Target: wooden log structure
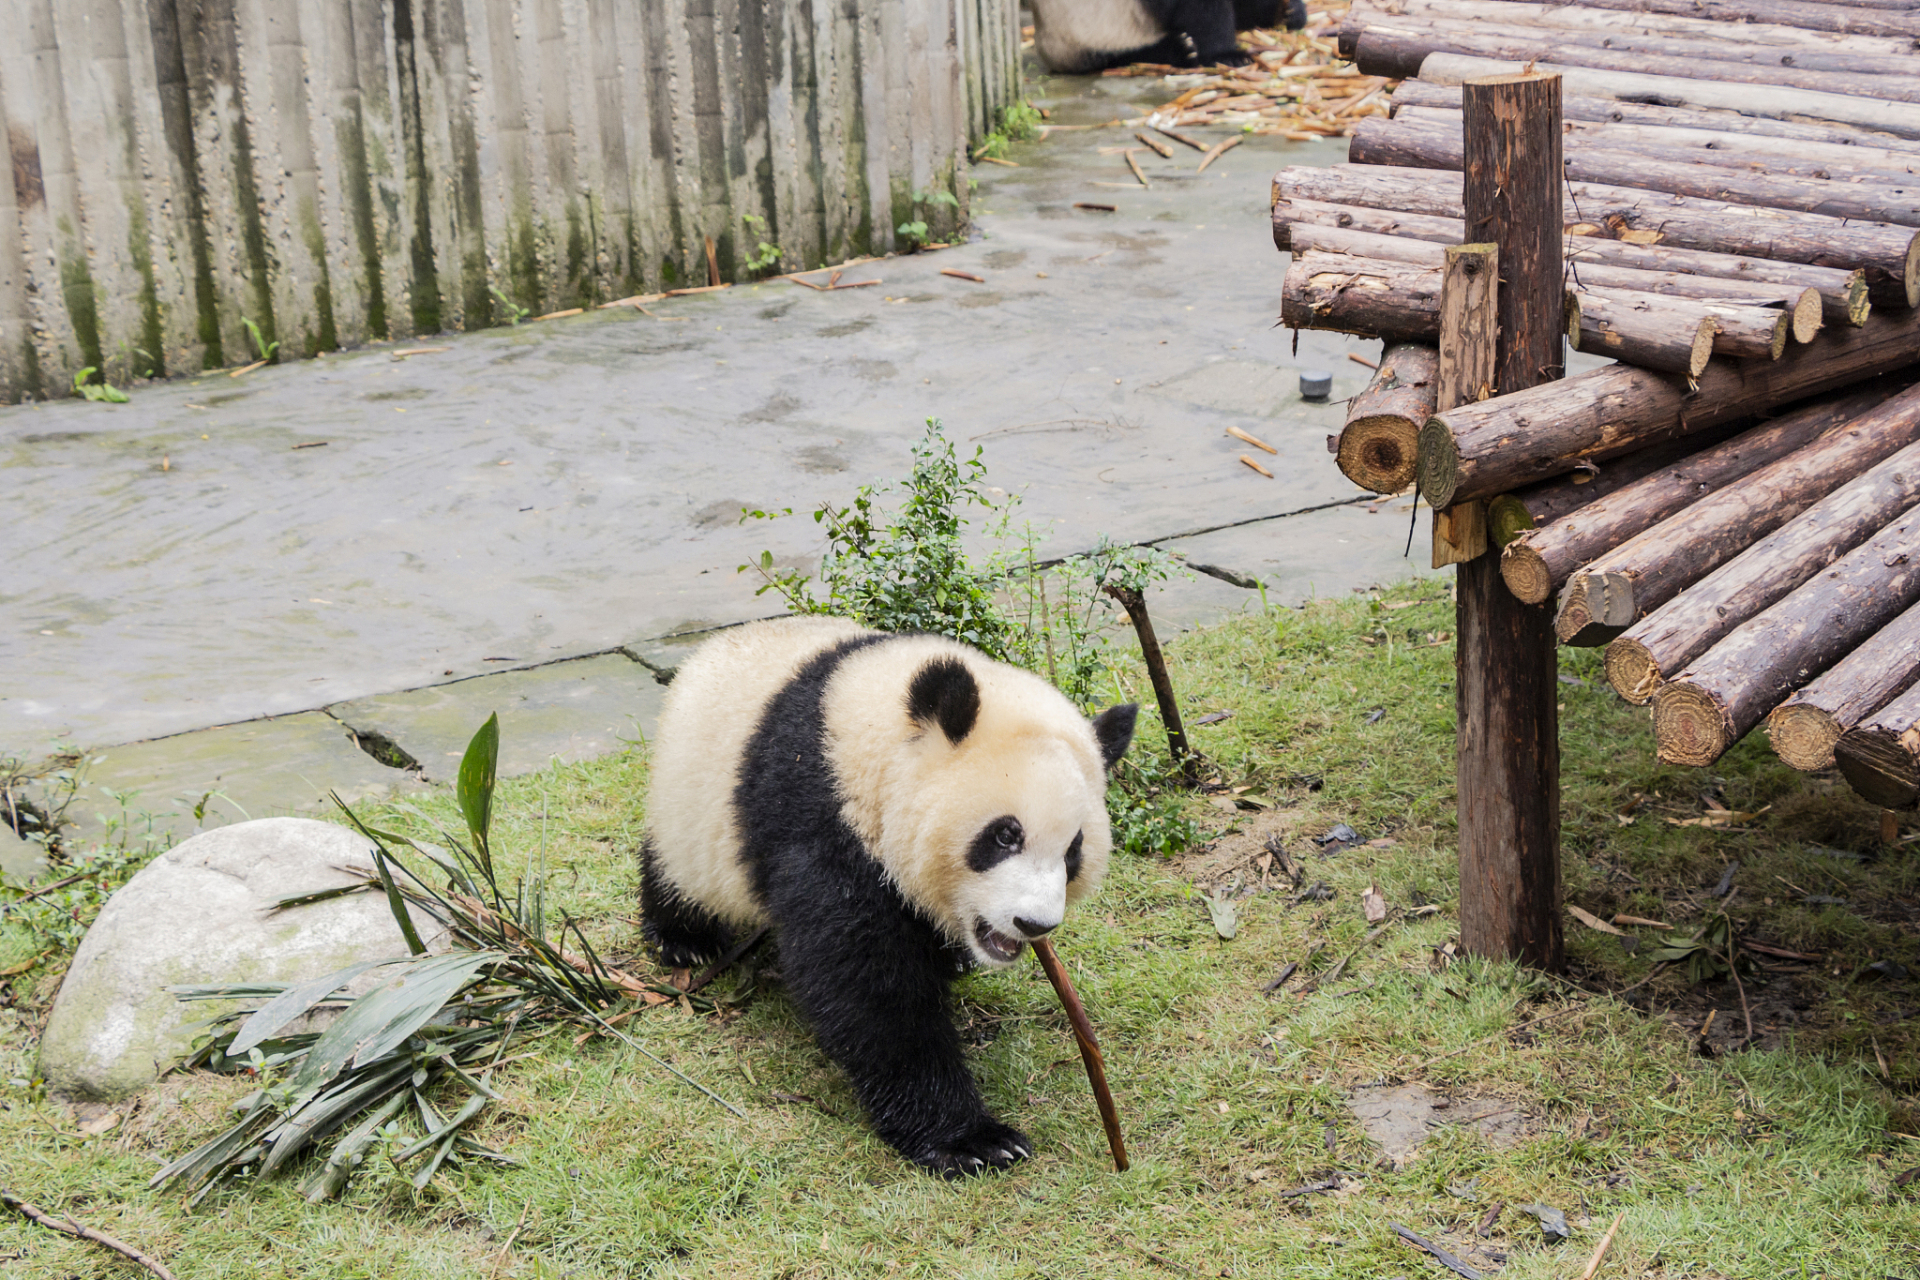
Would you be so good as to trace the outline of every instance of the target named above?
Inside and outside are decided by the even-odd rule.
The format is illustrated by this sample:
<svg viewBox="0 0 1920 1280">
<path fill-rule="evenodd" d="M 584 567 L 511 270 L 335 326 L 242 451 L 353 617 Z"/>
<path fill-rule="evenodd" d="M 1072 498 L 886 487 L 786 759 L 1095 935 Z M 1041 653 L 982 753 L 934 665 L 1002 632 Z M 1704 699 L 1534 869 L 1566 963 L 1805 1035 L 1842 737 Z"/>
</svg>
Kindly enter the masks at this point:
<svg viewBox="0 0 1920 1280">
<path fill-rule="evenodd" d="M 1421 431 L 1417 480 L 1422 495 L 1437 508 L 1466 498 L 1491 497 L 1571 470 L 1584 461 L 1600 461 L 1740 417 L 1761 413 L 1853 382 L 1920 363 L 1920 310 L 1874 315 L 1860 329 L 1824 331 L 1809 344 L 1793 347 L 1777 362 L 1712 362 L 1693 389 L 1674 375 L 1616 365 L 1482 403 L 1436 413 Z"/>
<path fill-rule="evenodd" d="M 1586 646 L 1608 643 L 1685 589 L 1857 476 L 1920 438 L 1920 388 L 1911 388 L 1790 453 L 1735 479 L 1572 573 L 1562 593 L 1554 630 L 1563 643 Z"/>
<path fill-rule="evenodd" d="M 1777 755 L 1788 765 L 1806 772 L 1833 767 L 1837 742 L 1849 730 L 1920 679 L 1920 604 L 1909 608 L 1832 667 L 1769 713 L 1766 724 L 1769 740 Z"/>
<path fill-rule="evenodd" d="M 1596 224 L 1576 223 L 1564 242 L 1564 251 L 1578 274 L 1592 264 L 1646 272 L 1673 280 L 1698 280 L 1701 294 L 1683 293 L 1679 296 L 1711 296 L 1709 280 L 1773 286 L 1790 291 L 1816 290 L 1825 322 L 1860 325 L 1871 310 L 1864 272 L 1655 245 L 1644 245 L 1604 238 Z M 1273 232 L 1277 248 L 1288 253 L 1296 247 L 1383 257 L 1408 250 L 1369 251 L 1346 247 L 1360 242 L 1326 240 L 1321 232 L 1377 236 L 1383 241 L 1413 240 L 1442 246 L 1459 242 L 1465 233 L 1461 219 L 1275 196 L 1273 207 Z M 1647 292 L 1678 292 L 1682 286 L 1647 286 Z M 1596 277 L 1594 283 L 1616 283 L 1616 279 Z"/>
<path fill-rule="evenodd" d="M 1617 218 L 1621 226 L 1676 247 L 1865 271 L 1870 291 L 1878 285 L 1909 308 L 1920 302 L 1920 237 L 1909 227 L 1857 222 L 1793 210 L 1768 208 L 1591 183 L 1572 183 L 1567 193 L 1580 210 L 1581 221 L 1607 223 Z M 1284 169 L 1274 178 L 1280 200 L 1303 199 L 1447 217 L 1460 216 L 1459 183 L 1449 172 L 1387 166 L 1350 165 Z"/>
<path fill-rule="evenodd" d="M 1841 145 L 1862 144 L 1882 148 L 1920 152 L 1920 142 L 1883 132 L 1827 121 L 1812 121 L 1743 114 L 1736 110 L 1676 106 L 1570 94 L 1566 119 L 1606 124 L 1617 123 L 1701 129 L 1740 135 Z M 1435 84 L 1420 80 L 1404 81 L 1389 99 L 1394 110 L 1411 106 L 1458 110 L 1461 99 L 1458 86 Z"/>
<path fill-rule="evenodd" d="M 1664 683 L 1737 627 L 1803 584 L 1920 499 L 1920 445 L 1909 445 L 1813 504 L 1780 527 L 1687 586 L 1684 591 L 1628 628 L 1607 646 L 1605 668 L 1610 684 L 1630 703 L 1645 704 Z"/>
<path fill-rule="evenodd" d="M 1505 548 L 1527 531 L 1545 528 L 1616 491 L 1738 433 L 1752 425 L 1749 420 L 1741 419 L 1610 460 L 1605 466 L 1591 466 L 1496 497 L 1487 502 L 1489 536 L 1496 547 Z"/>
<path fill-rule="evenodd" d="M 1418 431 L 1435 410 L 1440 353 L 1434 346 L 1411 343 L 1387 344 L 1370 386 L 1351 401 L 1345 426 L 1338 440 L 1336 462 L 1343 474 L 1363 488 L 1382 494 L 1400 493 L 1414 482 Z"/>
<path fill-rule="evenodd" d="M 1920 18 L 1901 11 L 1883 11 L 1841 4 L 1807 3 L 1802 0 L 1581 0 L 1581 7 L 1646 14 L 1663 14 L 1727 23 L 1757 22 L 1837 33 L 1920 38 Z"/>
<path fill-rule="evenodd" d="M 1784 308 L 1788 315 L 1790 335 L 1799 342 L 1809 341 L 1823 324 L 1823 301 L 1817 289 L 1741 279 L 1721 280 L 1681 272 L 1638 269 L 1570 258 L 1569 282 L 1577 288 L 1588 286 L 1677 297 L 1725 305 Z M 1294 252 L 1346 253 L 1361 257 L 1431 266 L 1444 265 L 1446 248 L 1442 243 L 1344 228 L 1296 224 L 1289 227 L 1288 240 Z M 1765 319 L 1769 352 L 1736 353 L 1732 347 L 1714 346 L 1724 354 L 1770 355 L 1774 318 Z M 1580 237 L 1565 241 L 1566 253 L 1576 255 Z"/>
<path fill-rule="evenodd" d="M 1543 60 L 1577 50 L 1618 61 L 1579 61 L 1576 65 L 1652 70 L 1671 65 L 1677 74 L 1720 79 L 1697 68 L 1725 63 L 1740 64 L 1750 73 L 1800 69 L 1844 73 L 1846 78 L 1913 77 L 1916 65 L 1910 53 L 1870 53 L 1875 42 L 1862 42 L 1863 48 L 1814 45 L 1803 40 L 1786 46 L 1725 38 L 1632 29 L 1586 30 L 1512 22 L 1458 20 L 1450 16 L 1388 15 L 1370 6 L 1356 5 L 1348 13 L 1354 36 L 1342 27 L 1342 40 L 1351 50 L 1343 55 L 1366 72 L 1396 79 L 1413 78 L 1428 52 L 1479 53 L 1506 58 L 1529 57 Z"/>
<path fill-rule="evenodd" d="M 1829 69 L 1804 66 L 1719 59 L 1717 48 L 1682 53 L 1642 39 L 1633 50 L 1569 42 L 1546 30 L 1448 23 L 1409 27 L 1390 19 L 1368 25 L 1358 38 L 1352 59 L 1363 73 L 1397 80 L 1419 77 L 1427 57 L 1437 54 L 1454 54 L 1595 70 L 1628 72 L 1747 85 L 1779 85 L 1828 93 L 1868 96 L 1899 102 L 1920 102 L 1920 81 L 1910 60 L 1905 68 L 1893 70 L 1894 58 L 1878 64 L 1885 70 L 1869 74 L 1865 68 Z"/>
<path fill-rule="evenodd" d="M 1617 145 L 1604 129 L 1588 135 L 1573 134 L 1567 139 L 1565 173 L 1572 180 L 1849 219 L 1912 227 L 1920 226 L 1920 178 L 1909 176 L 1873 180 L 1868 171 L 1855 169 L 1847 181 L 1784 172 L 1762 160 L 1743 157 L 1737 167 L 1701 163 L 1689 152 L 1643 145 Z M 1374 117 L 1359 122 L 1350 145 L 1351 163 L 1454 171 L 1459 166 L 1460 140 L 1458 129 L 1425 114 L 1392 118 Z M 1825 172 L 1822 165 L 1803 166 L 1813 172 Z"/>
<path fill-rule="evenodd" d="M 1835 748 L 1836 764 L 1853 789 L 1866 799 L 1889 809 L 1911 807 L 1920 801 L 1920 683 L 1843 735 Z"/>
<path fill-rule="evenodd" d="M 1670 460 L 1536 531 L 1519 535 L 1504 546 L 1502 576 L 1517 598 L 1531 604 L 1544 603 L 1577 569 L 1740 479 L 1813 443 L 1832 428 L 1846 424 L 1885 401 L 1896 388 L 1887 384 L 1836 392 L 1705 448 L 1690 436 L 1665 447 Z"/>
<path fill-rule="evenodd" d="M 1697 379 L 1714 353 L 1745 359 L 1777 359 L 1785 349 L 1791 329 L 1791 318 L 1784 310 L 1708 302 L 1629 290 L 1583 287 L 1565 291 L 1565 323 L 1573 349 L 1607 356 L 1645 368 L 1666 370 Z"/>
<path fill-rule="evenodd" d="M 1497 243 L 1450 245 L 1444 251 L 1442 299 L 1436 409 L 1486 399 L 1491 395 L 1497 371 L 1499 262 Z M 1436 569 L 1474 560 L 1489 551 L 1483 503 L 1469 502 L 1433 512 L 1431 566 Z"/>
<path fill-rule="evenodd" d="M 1671 6 L 1657 11 L 1650 6 L 1546 3 L 1511 3 L 1506 0 L 1394 0 L 1392 15 L 1373 5 L 1354 4 L 1337 35 L 1340 56 L 1352 60 L 1358 36 L 1372 20 L 1443 19 L 1450 21 L 1538 26 L 1571 33 L 1592 32 L 1608 35 L 1668 35 L 1791 49 L 1808 46 L 1838 53 L 1856 53 L 1873 56 L 1898 56 L 1911 50 L 1914 41 L 1900 33 L 1813 30 L 1789 20 L 1795 7 L 1789 0 L 1776 11 L 1788 16 L 1773 18 L 1751 17 L 1730 22 L 1691 7 L 1681 11 Z"/>
<path fill-rule="evenodd" d="M 1656 748 L 1662 761 L 1685 765 L 1710 765 L 1811 674 L 1824 671 L 1920 598 L 1920 508 L 1916 506 L 1806 584 L 1737 629 L 1655 694 L 1653 705 Z"/>
<path fill-rule="evenodd" d="M 1560 902 L 1558 695 L 1557 656 L 1546 614 L 1515 601 L 1500 579 L 1497 555 L 1483 554 L 1456 569 L 1456 688 L 1461 940 L 1475 954 L 1512 957 L 1553 972 L 1565 964 Z M 1552 76 L 1520 75 L 1465 85 L 1466 157 L 1463 197 L 1468 240 L 1497 244 L 1499 272 L 1494 390 L 1504 396 L 1560 378 L 1562 371 L 1560 80 Z"/>
<path fill-rule="evenodd" d="M 1351 256 L 1308 252 L 1296 254 L 1283 280 L 1281 322 L 1295 329 L 1321 329 L 1377 336 L 1392 342 L 1432 342 L 1438 337 L 1441 269 Z"/>
</svg>

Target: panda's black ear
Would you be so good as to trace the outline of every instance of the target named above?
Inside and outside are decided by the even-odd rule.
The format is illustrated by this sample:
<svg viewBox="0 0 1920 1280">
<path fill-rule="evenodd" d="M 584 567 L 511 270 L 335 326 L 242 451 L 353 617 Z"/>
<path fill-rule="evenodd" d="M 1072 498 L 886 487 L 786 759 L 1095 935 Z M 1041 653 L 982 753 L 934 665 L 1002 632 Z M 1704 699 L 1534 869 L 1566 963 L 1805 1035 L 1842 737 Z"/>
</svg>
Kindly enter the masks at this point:
<svg viewBox="0 0 1920 1280">
<path fill-rule="evenodd" d="M 958 745 L 971 731 L 979 714 L 981 694 L 975 678 L 962 661 L 955 657 L 941 657 L 929 662 L 918 671 L 910 683 L 907 698 L 907 710 L 912 719 L 927 727 L 937 726 L 952 745 Z"/>
<path fill-rule="evenodd" d="M 1137 704 L 1124 704 L 1110 708 L 1094 718 L 1091 723 L 1101 750 L 1104 766 L 1110 771 L 1129 748 L 1134 733 L 1138 708 Z"/>
</svg>

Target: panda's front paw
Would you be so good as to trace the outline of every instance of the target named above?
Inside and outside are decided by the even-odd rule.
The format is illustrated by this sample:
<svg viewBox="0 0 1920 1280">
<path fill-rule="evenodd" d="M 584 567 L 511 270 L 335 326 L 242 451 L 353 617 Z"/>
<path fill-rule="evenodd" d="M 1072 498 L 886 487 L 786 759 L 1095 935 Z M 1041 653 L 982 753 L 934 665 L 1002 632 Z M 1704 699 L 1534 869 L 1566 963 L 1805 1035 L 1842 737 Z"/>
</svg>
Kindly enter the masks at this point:
<svg viewBox="0 0 1920 1280">
<path fill-rule="evenodd" d="M 1016 1129 L 989 1118 L 983 1120 L 958 1138 L 930 1144 L 915 1156 L 915 1161 L 929 1171 L 948 1179 L 956 1179 L 1008 1168 L 1034 1154 L 1030 1140 Z"/>
</svg>

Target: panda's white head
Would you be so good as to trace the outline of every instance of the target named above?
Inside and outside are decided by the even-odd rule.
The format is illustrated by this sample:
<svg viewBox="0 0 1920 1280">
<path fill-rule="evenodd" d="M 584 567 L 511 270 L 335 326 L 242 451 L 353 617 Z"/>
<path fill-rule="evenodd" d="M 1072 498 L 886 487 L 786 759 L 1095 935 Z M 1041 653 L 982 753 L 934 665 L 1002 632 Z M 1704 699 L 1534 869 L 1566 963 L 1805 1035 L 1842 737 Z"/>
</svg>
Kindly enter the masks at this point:
<svg viewBox="0 0 1920 1280">
<path fill-rule="evenodd" d="M 1112 842 L 1105 803 L 1106 773 L 1130 745 L 1137 707 L 1116 706 L 1089 721 L 1046 681 L 951 642 L 920 636 L 900 639 L 848 657 L 827 699 L 829 744 L 846 819 L 906 897 L 984 967 L 1012 964 L 1027 943 L 1061 925 L 1067 906 L 1093 893 L 1104 876 Z"/>
</svg>

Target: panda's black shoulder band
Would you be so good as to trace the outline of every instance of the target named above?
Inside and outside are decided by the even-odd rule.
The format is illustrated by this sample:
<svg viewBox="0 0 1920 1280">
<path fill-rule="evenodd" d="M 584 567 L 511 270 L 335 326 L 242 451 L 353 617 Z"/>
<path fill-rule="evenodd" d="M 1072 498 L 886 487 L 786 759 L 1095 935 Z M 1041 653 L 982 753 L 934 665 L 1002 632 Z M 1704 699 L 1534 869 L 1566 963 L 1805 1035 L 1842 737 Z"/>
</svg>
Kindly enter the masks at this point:
<svg viewBox="0 0 1920 1280">
<path fill-rule="evenodd" d="M 915 721 L 930 727 L 937 725 L 950 743 L 957 745 L 971 732 L 979 713 L 981 697 L 977 682 L 964 663 L 956 657 L 947 656 L 931 660 L 915 674 L 908 689 L 907 702 L 908 713 Z"/>
</svg>

